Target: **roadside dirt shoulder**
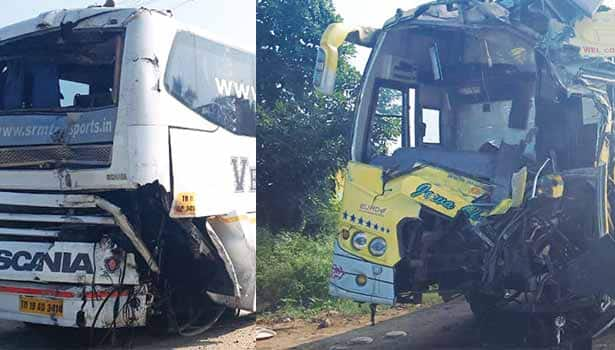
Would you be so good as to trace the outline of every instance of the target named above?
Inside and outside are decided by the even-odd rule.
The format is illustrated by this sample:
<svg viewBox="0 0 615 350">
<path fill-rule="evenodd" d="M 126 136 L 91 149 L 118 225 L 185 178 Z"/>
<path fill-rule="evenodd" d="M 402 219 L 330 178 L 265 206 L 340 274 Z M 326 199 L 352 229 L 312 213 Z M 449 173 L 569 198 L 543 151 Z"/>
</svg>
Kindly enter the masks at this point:
<svg viewBox="0 0 615 350">
<path fill-rule="evenodd" d="M 279 319 L 271 320 L 266 320 L 258 319 L 257 326 L 274 330 L 277 334 L 274 338 L 257 342 L 257 349 L 270 350 L 288 349 L 305 344 L 315 343 L 321 340 L 339 336 L 357 329 L 367 328 L 371 328 L 370 315 L 345 316 L 334 313 L 327 313 L 311 320 L 295 320 L 283 317 Z M 402 317 L 406 317 L 429 307 L 420 306 L 409 308 L 404 306 L 396 307 L 384 310 L 379 310 L 376 318 L 378 326 L 379 323 Z"/>
</svg>

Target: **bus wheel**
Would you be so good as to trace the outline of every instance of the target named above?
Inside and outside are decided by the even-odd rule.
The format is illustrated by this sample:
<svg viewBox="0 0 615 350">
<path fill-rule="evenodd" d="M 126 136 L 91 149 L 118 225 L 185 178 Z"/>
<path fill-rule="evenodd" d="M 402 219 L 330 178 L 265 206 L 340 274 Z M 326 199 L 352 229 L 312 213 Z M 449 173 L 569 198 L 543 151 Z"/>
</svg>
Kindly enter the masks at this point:
<svg viewBox="0 0 615 350">
<path fill-rule="evenodd" d="M 168 313 L 170 325 L 170 329 L 182 336 L 191 337 L 199 335 L 205 332 L 214 326 L 221 318 L 227 309 L 225 306 L 216 304 L 207 296 L 202 294 L 198 295 L 189 295 L 183 294 L 179 299 L 175 298 L 168 305 Z"/>
</svg>

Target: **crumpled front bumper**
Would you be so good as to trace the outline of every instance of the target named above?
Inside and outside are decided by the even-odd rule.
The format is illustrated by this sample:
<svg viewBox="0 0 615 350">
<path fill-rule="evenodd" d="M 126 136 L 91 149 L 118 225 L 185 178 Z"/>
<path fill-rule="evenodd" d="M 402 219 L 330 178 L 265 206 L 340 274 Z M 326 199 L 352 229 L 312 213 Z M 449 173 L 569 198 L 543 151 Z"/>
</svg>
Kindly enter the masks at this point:
<svg viewBox="0 0 615 350">
<path fill-rule="evenodd" d="M 94 288 L 87 286 L 67 284 L 44 284 L 24 282 L 4 281 L 0 280 L 0 319 L 66 327 L 92 327 L 95 321 L 94 328 L 129 327 L 142 327 L 146 325 L 147 317 L 147 288 L 143 286 L 133 286 L 133 295 L 126 289 L 118 290 L 112 287 L 99 285 Z M 62 313 L 58 315 L 35 311 L 26 312 L 20 305 L 24 302 L 24 297 L 28 300 L 50 300 L 62 302 Z M 119 301 L 119 309 L 117 315 L 114 310 L 117 298 Z"/>
<path fill-rule="evenodd" d="M 344 251 L 336 240 L 334 250 L 333 265 L 331 274 L 329 291 L 331 296 L 342 298 L 351 299 L 359 302 L 390 305 L 395 304 L 394 272 L 393 268 L 383 266 L 371 263 L 359 257 Z M 358 277 L 362 275 L 366 277 L 366 283 L 362 285 L 358 283 Z"/>
</svg>

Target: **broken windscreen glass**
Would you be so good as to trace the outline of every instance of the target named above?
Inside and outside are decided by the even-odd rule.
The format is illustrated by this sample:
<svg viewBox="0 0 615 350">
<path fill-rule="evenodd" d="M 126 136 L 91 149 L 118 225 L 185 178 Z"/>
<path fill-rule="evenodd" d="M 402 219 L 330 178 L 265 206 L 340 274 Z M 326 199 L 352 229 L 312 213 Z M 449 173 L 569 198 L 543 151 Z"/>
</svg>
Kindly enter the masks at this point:
<svg viewBox="0 0 615 350">
<path fill-rule="evenodd" d="M 117 102 L 118 73 L 116 74 L 121 49 L 121 35 L 116 32 L 81 31 L 72 33 L 69 38 L 63 38 L 59 32 L 29 37 L 11 42 L 0 46 L 0 113 L 37 110 L 56 110 L 61 109 L 78 110 L 112 106 Z"/>
</svg>

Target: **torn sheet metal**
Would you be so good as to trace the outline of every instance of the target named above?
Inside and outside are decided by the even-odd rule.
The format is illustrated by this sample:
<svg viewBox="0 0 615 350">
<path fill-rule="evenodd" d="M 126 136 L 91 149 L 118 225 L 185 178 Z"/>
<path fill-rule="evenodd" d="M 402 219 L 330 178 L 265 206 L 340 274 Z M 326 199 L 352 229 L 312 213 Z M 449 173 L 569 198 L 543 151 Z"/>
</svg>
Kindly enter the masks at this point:
<svg viewBox="0 0 615 350">
<path fill-rule="evenodd" d="M 153 272 L 159 273 L 160 269 L 157 263 L 149 249 L 138 234 L 134 230 L 133 226 L 120 208 L 101 198 L 96 199 L 97 206 L 106 211 L 113 216 L 115 222 L 120 228 L 143 258 Z"/>
<path fill-rule="evenodd" d="M 232 262 L 240 288 L 240 303 L 239 307 L 242 309 L 256 311 L 256 213 L 240 214 L 233 212 L 226 215 L 213 217 L 207 220 L 222 242 L 227 253 Z"/>
<path fill-rule="evenodd" d="M 224 245 L 224 244 L 220 237 L 208 221 L 206 225 L 207 234 L 208 234 L 220 258 L 223 262 L 225 271 L 232 284 L 232 295 L 230 290 L 224 291 L 220 290 L 221 286 L 211 286 L 207 292 L 208 295 L 213 301 L 231 308 L 239 308 L 242 303 L 242 287 L 239 280 L 239 275 L 231 256 Z"/>
</svg>

